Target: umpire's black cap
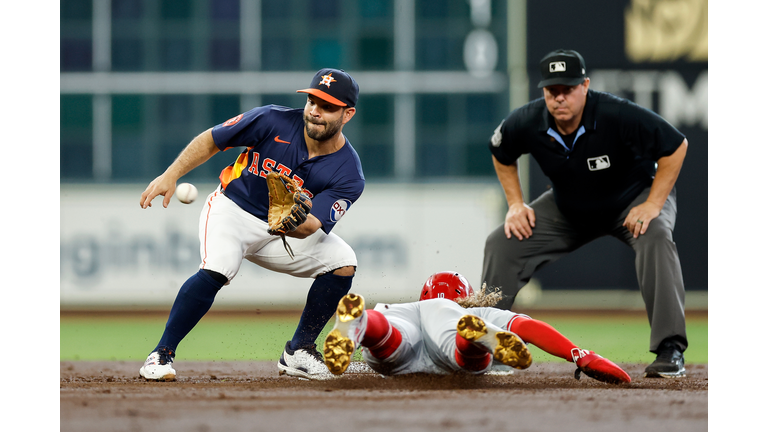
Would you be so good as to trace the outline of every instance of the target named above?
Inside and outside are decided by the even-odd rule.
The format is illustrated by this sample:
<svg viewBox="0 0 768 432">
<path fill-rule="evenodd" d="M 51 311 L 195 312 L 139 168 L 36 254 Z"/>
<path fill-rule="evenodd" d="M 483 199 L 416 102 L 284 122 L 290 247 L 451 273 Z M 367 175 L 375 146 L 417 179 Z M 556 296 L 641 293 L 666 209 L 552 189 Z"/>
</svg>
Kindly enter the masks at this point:
<svg viewBox="0 0 768 432">
<path fill-rule="evenodd" d="M 311 94 L 335 105 L 350 107 L 354 107 L 358 99 L 359 89 L 358 84 L 348 73 L 341 69 L 324 68 L 316 73 L 307 89 L 297 90 L 299 92 Z"/>
<path fill-rule="evenodd" d="M 541 80 L 538 84 L 538 88 L 541 88 L 552 85 L 561 85 L 574 86 L 583 82 L 586 77 L 585 63 L 583 58 L 577 51 L 559 49 L 549 53 L 540 61 Z"/>
</svg>

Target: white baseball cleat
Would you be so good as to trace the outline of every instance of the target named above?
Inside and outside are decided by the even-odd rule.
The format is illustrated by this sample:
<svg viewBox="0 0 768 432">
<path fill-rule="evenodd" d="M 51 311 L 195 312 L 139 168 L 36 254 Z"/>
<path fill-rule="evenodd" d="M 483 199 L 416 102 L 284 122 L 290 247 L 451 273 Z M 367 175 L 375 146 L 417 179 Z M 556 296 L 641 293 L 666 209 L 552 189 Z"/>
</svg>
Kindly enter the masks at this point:
<svg viewBox="0 0 768 432">
<path fill-rule="evenodd" d="M 367 316 L 364 299 L 361 295 L 353 294 L 347 294 L 339 301 L 334 328 L 330 331 L 325 340 L 324 347 L 325 363 L 330 372 L 337 376 L 344 373 L 351 363 L 354 352 L 364 337 L 367 324 Z"/>
<path fill-rule="evenodd" d="M 457 331 L 460 336 L 492 354 L 493 359 L 505 365 L 518 369 L 526 369 L 532 364 L 532 358 L 530 352 L 520 338 L 515 334 L 497 327 L 489 323 L 485 323 L 481 318 L 473 315 L 465 315 L 457 322 Z"/>
<path fill-rule="evenodd" d="M 173 368 L 172 365 L 175 354 L 175 352 L 167 348 L 162 348 L 151 353 L 146 360 L 139 372 L 140 376 L 147 380 L 164 381 L 174 381 L 176 378 L 176 372 Z"/>
<path fill-rule="evenodd" d="M 328 370 L 324 363 L 322 355 L 318 352 L 315 345 L 300 348 L 293 350 L 290 346 L 290 341 L 288 341 L 278 362 L 279 375 L 286 375 L 303 379 L 316 380 L 325 380 L 335 378 Z"/>
</svg>

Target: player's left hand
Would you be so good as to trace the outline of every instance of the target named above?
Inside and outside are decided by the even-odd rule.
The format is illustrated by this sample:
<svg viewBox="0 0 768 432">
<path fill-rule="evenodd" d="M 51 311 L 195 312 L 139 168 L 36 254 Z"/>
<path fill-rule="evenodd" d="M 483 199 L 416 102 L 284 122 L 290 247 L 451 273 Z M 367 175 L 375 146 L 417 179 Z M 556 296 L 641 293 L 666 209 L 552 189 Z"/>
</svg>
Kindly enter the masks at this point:
<svg viewBox="0 0 768 432">
<path fill-rule="evenodd" d="M 626 218 L 623 224 L 633 236 L 634 238 L 638 238 L 641 235 L 645 234 L 651 221 L 659 216 L 661 209 L 655 204 L 646 201 L 638 206 L 632 208 Z"/>
<path fill-rule="evenodd" d="M 312 202 L 308 195 L 302 192 L 298 191 L 293 194 L 294 205 L 291 206 L 288 213 L 278 222 L 268 229 L 268 234 L 275 235 L 286 234 L 294 231 L 307 220 L 310 210 L 311 212 Z"/>
<path fill-rule="evenodd" d="M 267 185 L 269 193 L 268 233 L 271 235 L 284 235 L 295 230 L 306 221 L 313 205 L 310 198 L 294 180 L 283 174 L 276 172 L 270 172 L 267 176 Z"/>
<path fill-rule="evenodd" d="M 631 382 L 631 377 L 621 368 L 613 362 L 591 351 L 574 348 L 571 353 L 574 362 L 577 366 L 574 376 L 577 380 L 580 379 L 580 373 L 583 372 L 588 376 L 597 380 L 612 384 L 619 384 Z"/>
</svg>

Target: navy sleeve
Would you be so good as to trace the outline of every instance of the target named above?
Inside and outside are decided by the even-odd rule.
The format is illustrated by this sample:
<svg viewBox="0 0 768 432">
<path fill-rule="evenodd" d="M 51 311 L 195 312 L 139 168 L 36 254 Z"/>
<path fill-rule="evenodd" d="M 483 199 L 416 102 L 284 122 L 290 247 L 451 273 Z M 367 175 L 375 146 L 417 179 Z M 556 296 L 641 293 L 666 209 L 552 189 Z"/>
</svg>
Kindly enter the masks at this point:
<svg viewBox="0 0 768 432">
<path fill-rule="evenodd" d="M 268 130 L 256 126 L 262 124 L 268 124 L 267 120 L 271 111 L 269 106 L 255 108 L 226 121 L 212 129 L 212 133 L 216 146 L 222 151 L 235 147 L 252 147 L 264 138 L 263 134 Z"/>
<path fill-rule="evenodd" d="M 359 157 L 348 140 L 343 148 L 323 161 L 324 165 L 323 172 L 330 173 L 330 180 L 324 189 L 313 197 L 313 206 L 311 212 L 322 224 L 322 229 L 328 235 L 334 227 L 363 193 L 365 183 L 365 179 Z"/>
<path fill-rule="evenodd" d="M 332 188 L 324 190 L 312 199 L 312 204 L 311 214 L 315 216 L 322 224 L 322 229 L 326 234 L 330 233 L 333 228 L 346 213 L 352 205 L 361 195 L 363 191 L 365 182 L 363 179 L 344 179 L 336 183 Z"/>
</svg>

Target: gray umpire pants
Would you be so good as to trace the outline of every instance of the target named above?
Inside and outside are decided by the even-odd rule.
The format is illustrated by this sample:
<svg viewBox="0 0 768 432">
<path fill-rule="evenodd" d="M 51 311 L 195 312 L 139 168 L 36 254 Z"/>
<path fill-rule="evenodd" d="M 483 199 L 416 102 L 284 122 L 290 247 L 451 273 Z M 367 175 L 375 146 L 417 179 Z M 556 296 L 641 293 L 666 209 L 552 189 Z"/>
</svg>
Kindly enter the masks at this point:
<svg viewBox="0 0 768 432">
<path fill-rule="evenodd" d="M 644 301 L 651 330 L 650 351 L 655 353 L 663 339 L 674 338 L 683 351 L 687 348 L 684 306 L 685 294 L 681 268 L 676 246 L 673 240 L 673 232 L 677 214 L 676 193 L 674 187 L 657 218 L 651 221 L 645 234 L 640 235 L 636 240 L 622 224 L 630 209 L 644 202 L 651 191 L 649 187 L 635 199 L 608 228 L 608 232 L 597 233 L 580 230 L 567 221 L 556 205 L 552 190 L 545 192 L 529 205 L 535 210 L 536 225 L 530 238 L 521 241 L 514 237 L 507 239 L 502 225 L 490 233 L 486 240 L 482 273 L 482 280 L 490 287 L 500 287 L 503 297 L 496 307 L 510 310 L 517 294 L 537 270 L 603 235 L 612 235 L 635 250 L 635 266 L 641 294 Z"/>
</svg>

